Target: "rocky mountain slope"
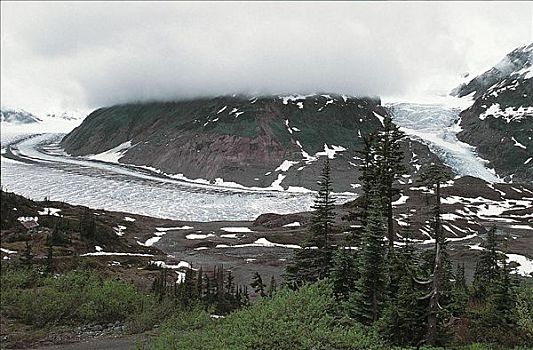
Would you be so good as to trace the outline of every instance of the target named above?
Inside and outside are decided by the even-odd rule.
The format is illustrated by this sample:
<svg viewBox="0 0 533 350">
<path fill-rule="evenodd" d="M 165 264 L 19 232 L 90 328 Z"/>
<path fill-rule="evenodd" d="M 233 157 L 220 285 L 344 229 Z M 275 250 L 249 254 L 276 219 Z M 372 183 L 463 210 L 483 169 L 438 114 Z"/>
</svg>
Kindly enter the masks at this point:
<svg viewBox="0 0 533 350">
<path fill-rule="evenodd" d="M 387 112 L 381 105 L 379 98 L 361 98 L 331 95 L 246 97 L 242 96 L 207 98 L 176 102 L 161 102 L 121 105 L 98 109 L 89 115 L 81 125 L 63 139 L 61 144 L 68 153 L 75 156 L 88 156 L 98 160 L 114 161 L 155 168 L 169 174 L 181 174 L 190 179 L 205 179 L 218 184 L 233 182 L 241 185 L 266 188 L 296 190 L 295 186 L 316 189 L 316 181 L 322 166 L 322 159 L 329 157 L 332 162 L 334 189 L 338 191 L 356 190 L 358 181 L 358 166 L 360 159 L 357 152 L 362 149 L 364 136 L 381 128 L 383 119 Z M 437 157 L 433 155 L 425 145 L 406 139 L 403 145 L 411 173 L 416 173 L 426 160 L 437 161 Z"/>
<path fill-rule="evenodd" d="M 480 156 L 490 161 L 491 166 L 495 168 L 497 173 L 507 181 L 520 182 L 533 182 L 533 49 L 533 44 L 513 50 L 501 62 L 491 69 L 454 90 L 454 94 L 460 97 L 472 94 L 474 102 L 471 107 L 461 112 L 461 126 L 463 130 L 457 135 L 460 140 L 476 147 Z"/>
</svg>

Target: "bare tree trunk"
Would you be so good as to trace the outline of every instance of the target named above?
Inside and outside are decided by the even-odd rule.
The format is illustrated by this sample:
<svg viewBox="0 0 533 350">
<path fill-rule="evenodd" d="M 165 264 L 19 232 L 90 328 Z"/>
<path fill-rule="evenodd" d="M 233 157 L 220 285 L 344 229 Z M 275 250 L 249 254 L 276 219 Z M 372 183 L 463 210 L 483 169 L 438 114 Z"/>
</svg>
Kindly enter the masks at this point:
<svg viewBox="0 0 533 350">
<path fill-rule="evenodd" d="M 437 182 L 436 187 L 436 191 L 437 203 L 435 209 L 435 260 L 433 274 L 433 283 L 429 306 L 428 326 L 427 337 L 426 335 L 428 345 L 435 345 L 437 338 L 437 326 L 439 306 L 439 298 L 441 290 L 440 282 L 441 282 L 441 239 L 440 231 L 441 227 L 440 208 L 440 183 Z"/>
<path fill-rule="evenodd" d="M 394 223 L 393 218 L 393 214 L 392 199 L 390 195 L 387 199 L 387 206 L 388 226 L 388 244 L 390 251 L 392 251 L 394 243 L 394 232 L 393 225 Z"/>
</svg>

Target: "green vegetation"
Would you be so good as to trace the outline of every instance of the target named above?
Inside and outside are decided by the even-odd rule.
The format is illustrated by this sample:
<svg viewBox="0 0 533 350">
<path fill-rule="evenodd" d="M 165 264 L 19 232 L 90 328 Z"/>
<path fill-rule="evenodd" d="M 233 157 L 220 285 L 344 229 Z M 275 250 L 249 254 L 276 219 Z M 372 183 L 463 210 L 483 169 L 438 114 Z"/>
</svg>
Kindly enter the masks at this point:
<svg viewBox="0 0 533 350">
<path fill-rule="evenodd" d="M 69 272 L 63 275 L 45 277 L 35 270 L 25 269 L 3 268 L 1 276 L 2 291 L 1 296 L 1 309 L 4 316 L 19 320 L 25 324 L 40 327 L 54 325 L 74 325 L 88 323 L 105 323 L 109 322 L 133 320 L 144 312 L 143 308 L 156 310 L 154 301 L 149 297 L 139 292 L 132 284 L 116 280 L 102 279 L 93 271 L 85 270 Z"/>
<path fill-rule="evenodd" d="M 251 306 L 233 313 L 223 319 L 215 321 L 203 316 L 200 323 L 185 325 L 180 320 L 178 325 L 169 322 L 150 348 L 155 349 L 293 349 L 383 349 L 383 343 L 373 331 L 349 320 L 337 319 L 332 311 L 336 303 L 331 287 L 325 281 L 310 285 L 306 285 L 297 291 L 284 289 L 271 298 L 262 298 Z"/>
</svg>

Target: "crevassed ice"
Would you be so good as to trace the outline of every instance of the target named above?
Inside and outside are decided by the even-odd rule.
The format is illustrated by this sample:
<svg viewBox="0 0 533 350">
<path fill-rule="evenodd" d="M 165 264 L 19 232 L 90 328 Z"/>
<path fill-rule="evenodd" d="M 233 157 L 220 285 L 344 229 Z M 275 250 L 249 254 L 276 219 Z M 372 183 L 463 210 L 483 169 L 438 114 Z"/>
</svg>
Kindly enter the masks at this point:
<svg viewBox="0 0 533 350">
<path fill-rule="evenodd" d="M 469 175 L 480 178 L 489 182 L 501 182 L 501 180 L 495 173 L 493 169 L 490 169 L 486 166 L 487 162 L 479 157 L 475 152 L 475 148 L 458 140 L 456 136 L 461 129 L 459 125 L 459 110 L 457 109 L 438 105 L 420 104 L 399 103 L 389 105 L 393 120 L 409 137 L 419 140 L 428 146 L 444 163 L 452 168 L 458 175 L 463 176 Z"/>
</svg>

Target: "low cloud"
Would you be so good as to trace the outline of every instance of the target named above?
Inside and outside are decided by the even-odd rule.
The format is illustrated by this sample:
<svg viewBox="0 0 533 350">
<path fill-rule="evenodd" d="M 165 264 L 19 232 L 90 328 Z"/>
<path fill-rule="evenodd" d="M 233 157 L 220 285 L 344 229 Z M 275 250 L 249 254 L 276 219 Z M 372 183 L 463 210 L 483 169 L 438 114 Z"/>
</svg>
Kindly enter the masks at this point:
<svg viewBox="0 0 533 350">
<path fill-rule="evenodd" d="M 317 2 L 223 3 L 212 2 L 86 3 L 2 3 L 2 104 L 37 110 L 87 108 L 143 100 L 167 100 L 236 93 L 267 94 L 333 92 L 357 95 L 407 95 L 428 90 L 444 90 L 452 87 L 461 73 L 480 71 L 490 67 L 515 47 L 532 41 L 532 6 L 531 2 L 505 3 L 366 2 L 326 3 Z"/>
</svg>

